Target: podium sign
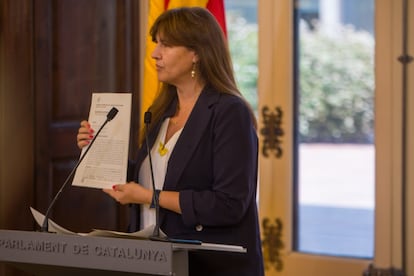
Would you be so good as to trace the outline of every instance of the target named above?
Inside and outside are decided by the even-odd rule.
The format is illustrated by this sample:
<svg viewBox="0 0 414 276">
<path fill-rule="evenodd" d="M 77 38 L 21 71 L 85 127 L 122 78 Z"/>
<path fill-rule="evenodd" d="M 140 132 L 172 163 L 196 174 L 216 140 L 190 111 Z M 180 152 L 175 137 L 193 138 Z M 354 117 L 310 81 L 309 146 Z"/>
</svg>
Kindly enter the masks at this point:
<svg viewBox="0 0 414 276">
<path fill-rule="evenodd" d="M 64 235 L 48 233 L 4 230 L 0 230 L 0 261 L 11 264 L 21 269 L 36 275 L 78 275 L 182 275 L 188 275 L 188 249 L 180 248 L 169 242 L 160 242 L 145 240 L 112 238 L 69 235 Z"/>
<path fill-rule="evenodd" d="M 0 262 L 8 263 L 22 270 L 28 271 L 33 275 L 49 276 L 97 275 L 101 276 L 146 275 L 163 275 L 188 276 L 188 251 L 197 250 L 224 251 L 238 253 L 245 253 L 246 249 L 240 246 L 206 243 L 194 244 L 189 241 L 185 242 L 161 242 L 142 239 L 72 235 L 12 230 L 0 230 Z"/>
</svg>

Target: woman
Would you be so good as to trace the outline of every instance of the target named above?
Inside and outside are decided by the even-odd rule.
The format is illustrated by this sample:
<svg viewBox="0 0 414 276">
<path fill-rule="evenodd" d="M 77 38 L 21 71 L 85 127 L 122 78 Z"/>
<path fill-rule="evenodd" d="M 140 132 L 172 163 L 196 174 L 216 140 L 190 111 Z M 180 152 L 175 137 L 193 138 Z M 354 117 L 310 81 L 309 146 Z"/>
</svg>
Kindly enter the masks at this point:
<svg viewBox="0 0 414 276">
<path fill-rule="evenodd" d="M 213 16 L 206 9 L 195 7 L 173 9 L 165 12 L 156 20 L 150 31 L 153 41 L 157 44 L 151 56 L 155 61 L 159 81 L 162 83 L 161 91 L 149 110 L 153 117 L 148 134 L 148 139 L 154 171 L 155 184 L 160 191 L 159 196 L 161 229 L 168 237 L 200 240 L 204 242 L 239 245 L 247 248 L 247 253 L 233 253 L 194 251 L 189 254 L 189 275 L 264 275 L 256 201 L 258 144 L 256 132 L 256 121 L 253 113 L 236 86 L 229 52 L 223 32 Z M 122 204 L 131 204 L 136 210 L 132 218 L 130 231 L 135 231 L 155 223 L 154 211 L 147 206 L 152 202 L 153 192 L 148 157 L 145 142 L 141 140 L 141 148 L 130 172 L 132 182 L 120 185 L 114 185 L 113 189 L 104 189 L 106 193 Z M 78 136 L 78 146 L 81 148 L 89 143 L 92 131 L 87 122 L 83 120 Z"/>
</svg>

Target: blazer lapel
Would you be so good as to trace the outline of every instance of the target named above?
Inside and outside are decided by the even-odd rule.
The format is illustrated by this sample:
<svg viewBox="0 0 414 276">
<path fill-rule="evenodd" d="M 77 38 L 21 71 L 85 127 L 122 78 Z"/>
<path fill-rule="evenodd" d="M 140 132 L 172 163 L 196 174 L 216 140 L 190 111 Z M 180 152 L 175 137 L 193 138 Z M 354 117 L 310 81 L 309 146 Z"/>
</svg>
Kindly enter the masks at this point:
<svg viewBox="0 0 414 276">
<path fill-rule="evenodd" d="M 213 113 L 212 105 L 218 101 L 220 94 L 208 88 L 205 88 L 196 103 L 191 114 L 186 123 L 170 157 L 164 184 L 164 189 L 169 190 L 175 190 L 177 182 L 188 163 L 193 152 L 197 146 L 208 124 Z"/>
</svg>

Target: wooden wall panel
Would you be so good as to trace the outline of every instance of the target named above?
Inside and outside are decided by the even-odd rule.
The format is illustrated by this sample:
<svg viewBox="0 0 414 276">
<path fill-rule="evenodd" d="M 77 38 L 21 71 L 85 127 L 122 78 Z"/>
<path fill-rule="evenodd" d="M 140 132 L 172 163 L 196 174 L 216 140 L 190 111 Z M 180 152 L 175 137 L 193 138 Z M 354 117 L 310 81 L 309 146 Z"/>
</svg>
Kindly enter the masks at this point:
<svg viewBox="0 0 414 276">
<path fill-rule="evenodd" d="M 0 228 L 25 229 L 31 229 L 32 225 L 28 207 L 33 203 L 34 173 L 33 160 L 34 156 L 33 147 L 33 121 L 34 101 L 32 71 L 33 55 L 31 44 L 32 38 L 32 31 L 31 2 L 20 0 L 8 0 L 0 2 L 0 134 Z"/>
<path fill-rule="evenodd" d="M 1 0 L 0 5 L 0 229 L 11 229 L 32 230 L 34 225 L 29 208 L 33 204 L 34 186 L 34 133 L 33 120 L 34 104 L 33 81 L 32 73 L 33 69 L 33 54 L 32 41 L 33 37 L 32 26 L 32 1 L 18 0 Z M 25 275 L 9 266 L 0 264 L 0 275 L 8 276 Z"/>
<path fill-rule="evenodd" d="M 80 120 L 87 118 L 90 104 L 91 94 L 95 92 L 134 92 L 134 101 L 138 100 L 137 91 L 138 83 L 136 70 L 138 47 L 131 38 L 140 34 L 131 32 L 136 29 L 130 25 L 137 24 L 136 1 L 97 0 L 62 0 L 58 1 L 40 0 L 35 2 L 34 20 L 35 24 L 35 46 L 36 110 L 42 111 L 36 122 L 36 148 L 37 156 L 36 161 L 38 173 L 37 178 L 36 204 L 39 210 L 45 212 L 48 205 L 63 183 L 79 156 L 79 151 L 76 147 L 76 135 Z M 126 230 L 126 211 L 100 190 L 75 187 L 69 185 L 53 208 L 52 217 L 56 222 L 75 231 L 84 232 L 96 228 Z M 134 129 L 132 139 L 136 140 L 136 133 Z"/>
<path fill-rule="evenodd" d="M 0 229 L 35 230 L 35 224 L 28 207 L 33 206 L 43 213 L 77 161 L 80 152 L 75 143 L 80 120 L 87 118 L 92 92 L 107 92 L 128 91 L 133 92 L 133 111 L 131 135 L 132 145 L 137 141 L 139 125 L 139 38 L 139 0 L 38 0 L 34 1 L 20 0 L 0 0 L 0 7 L 0 225 Z M 72 230 L 82 232 L 95 228 L 125 230 L 127 225 L 127 207 L 121 207 L 100 190 L 68 186 L 62 194 L 51 214 L 55 221 Z M 27 275 L 0 263 L 0 276 Z M 136 153 L 136 145 L 130 148 L 131 157 Z"/>
</svg>

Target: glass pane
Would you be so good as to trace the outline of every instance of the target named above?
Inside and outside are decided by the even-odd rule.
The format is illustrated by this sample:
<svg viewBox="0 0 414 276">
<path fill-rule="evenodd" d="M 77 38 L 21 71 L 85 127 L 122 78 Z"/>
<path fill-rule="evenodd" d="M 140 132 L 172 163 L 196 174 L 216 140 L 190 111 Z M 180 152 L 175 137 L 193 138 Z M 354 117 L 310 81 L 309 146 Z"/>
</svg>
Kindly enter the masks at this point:
<svg viewBox="0 0 414 276">
<path fill-rule="evenodd" d="M 226 13 L 227 33 L 237 85 L 243 95 L 257 114 L 257 103 L 258 105 L 257 90 L 258 66 L 257 63 L 258 55 L 257 48 L 258 50 L 257 1 L 247 0 L 226 0 L 224 1 Z"/>
<path fill-rule="evenodd" d="M 296 87 L 296 137 L 295 146 L 297 165 L 296 185 L 297 193 L 296 224 L 297 228 L 295 249 L 304 253 L 369 258 L 373 257 L 374 225 L 375 150 L 374 143 L 374 12 L 374 0 L 298 0 L 296 4 L 295 16 L 296 36 Z"/>
</svg>

